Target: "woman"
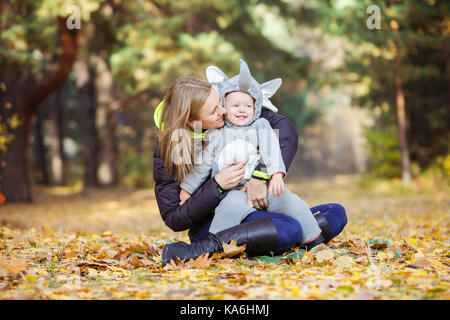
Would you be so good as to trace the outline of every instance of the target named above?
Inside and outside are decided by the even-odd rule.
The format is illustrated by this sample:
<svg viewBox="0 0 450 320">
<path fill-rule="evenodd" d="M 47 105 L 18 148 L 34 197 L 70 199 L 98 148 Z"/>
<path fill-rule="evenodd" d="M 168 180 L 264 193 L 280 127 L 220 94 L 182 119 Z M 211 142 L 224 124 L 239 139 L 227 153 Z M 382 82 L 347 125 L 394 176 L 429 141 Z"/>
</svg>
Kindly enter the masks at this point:
<svg viewBox="0 0 450 320">
<path fill-rule="evenodd" d="M 263 211 L 267 206 L 265 180 L 269 177 L 257 169 L 245 187 L 248 194 L 249 204 L 260 210 L 246 217 L 240 225 L 224 230 L 214 235 L 208 233 L 214 210 L 223 198 L 228 190 L 239 184 L 245 174 L 245 167 L 241 164 L 224 169 L 206 181 L 187 201 L 180 205 L 179 197 L 180 191 L 179 184 L 193 167 L 196 152 L 199 148 L 197 143 L 207 129 L 220 128 L 224 125 L 225 111 L 218 93 L 210 83 L 200 79 L 184 77 L 176 80 L 169 89 L 163 101 L 155 112 L 155 120 L 159 130 L 159 137 L 154 154 L 153 174 L 155 182 L 155 194 L 162 218 L 168 227 L 175 231 L 181 231 L 189 229 L 190 245 L 183 242 L 172 243 L 165 246 L 162 255 L 162 266 L 172 259 L 196 258 L 203 254 L 223 251 L 222 243 L 229 243 L 233 238 L 239 246 L 245 244 L 247 253 L 253 255 L 284 251 L 300 242 L 302 235 L 301 225 L 289 216 Z M 287 171 L 297 151 L 298 134 L 290 121 L 285 117 L 264 108 L 260 116 L 267 119 L 273 128 L 279 130 L 279 139 L 283 158 Z M 319 223 L 326 243 L 341 231 L 347 222 L 344 208 L 337 204 L 328 204 L 311 209 Z M 197 134 L 193 127 L 200 122 L 203 134 Z"/>
</svg>

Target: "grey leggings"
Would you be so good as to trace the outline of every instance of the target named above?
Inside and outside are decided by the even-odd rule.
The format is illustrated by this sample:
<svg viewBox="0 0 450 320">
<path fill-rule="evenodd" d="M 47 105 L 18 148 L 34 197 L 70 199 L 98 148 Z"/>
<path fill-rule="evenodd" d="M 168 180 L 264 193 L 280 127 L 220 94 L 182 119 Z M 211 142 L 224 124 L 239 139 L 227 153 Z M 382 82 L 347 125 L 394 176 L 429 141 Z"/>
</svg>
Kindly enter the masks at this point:
<svg viewBox="0 0 450 320">
<path fill-rule="evenodd" d="M 308 204 L 295 194 L 288 190 L 285 185 L 285 191 L 279 197 L 275 197 L 271 194 L 267 194 L 268 207 L 267 210 L 269 211 L 287 215 L 296 219 L 301 224 L 303 231 L 302 243 L 306 242 L 318 235 L 321 231 L 316 220 L 313 215 Z M 257 209 L 248 206 L 247 199 L 247 193 L 237 190 L 230 190 L 225 198 L 221 201 L 219 205 L 215 210 L 215 214 L 210 227 L 209 232 L 216 233 L 234 226 L 240 224 L 242 220 Z"/>
</svg>

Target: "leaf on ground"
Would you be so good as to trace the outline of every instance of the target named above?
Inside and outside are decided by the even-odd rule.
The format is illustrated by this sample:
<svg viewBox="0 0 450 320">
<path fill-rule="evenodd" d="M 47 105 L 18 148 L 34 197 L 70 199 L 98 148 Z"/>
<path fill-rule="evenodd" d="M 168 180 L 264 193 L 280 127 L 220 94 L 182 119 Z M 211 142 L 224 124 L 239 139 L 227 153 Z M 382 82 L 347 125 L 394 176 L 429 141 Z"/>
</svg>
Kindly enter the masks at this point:
<svg viewBox="0 0 450 320">
<path fill-rule="evenodd" d="M 223 258 L 224 256 L 224 252 L 215 252 L 217 253 L 213 253 L 212 257 L 211 257 L 213 260 L 217 260 Z"/>
<path fill-rule="evenodd" d="M 132 253 L 131 251 L 127 251 L 125 252 L 120 256 L 120 260 L 127 260 L 128 258 Z"/>
<path fill-rule="evenodd" d="M 354 247 L 350 247 L 350 252 L 357 255 L 365 255 L 367 251 L 366 248 L 356 247 L 352 246 Z"/>
<path fill-rule="evenodd" d="M 150 247 L 146 244 L 144 243 L 140 244 L 138 243 L 130 246 L 125 249 L 126 252 L 137 253 L 144 254 L 149 248 Z"/>
<path fill-rule="evenodd" d="M 149 246 L 148 250 L 146 252 L 147 256 L 151 258 L 155 256 L 160 256 L 161 254 L 161 250 L 152 245 L 153 246 Z"/>
<path fill-rule="evenodd" d="M 368 260 L 367 256 L 362 256 L 357 258 L 356 257 L 355 262 L 361 265 L 367 265 L 369 262 L 369 258 Z"/>
<path fill-rule="evenodd" d="M 330 263 L 334 260 L 335 254 L 333 251 L 328 249 L 329 250 L 322 250 L 314 254 L 315 258 L 318 263 Z"/>
<path fill-rule="evenodd" d="M 330 250 L 330 247 L 326 245 L 323 243 L 322 243 L 309 250 L 309 252 L 314 253 L 315 253 L 322 250 Z"/>
<path fill-rule="evenodd" d="M 406 265 L 406 267 L 417 268 L 424 268 L 428 266 L 431 267 L 433 267 L 433 265 L 430 261 L 425 258 L 418 258 L 410 261 Z"/>
<path fill-rule="evenodd" d="M 151 260 L 144 256 L 140 261 L 145 267 L 155 267 L 159 268 L 160 266 L 161 265 L 155 262 L 156 261 Z"/>
<path fill-rule="evenodd" d="M 255 266 L 259 265 L 259 262 L 251 260 L 244 258 L 239 258 L 237 261 L 245 265 L 250 266 Z"/>
<path fill-rule="evenodd" d="M 212 262 L 212 258 L 209 258 L 209 253 L 206 253 L 196 258 L 195 260 L 191 258 L 186 264 L 187 267 L 195 268 L 198 267 L 205 267 L 209 266 Z"/>
<path fill-rule="evenodd" d="M 35 259 L 36 259 L 40 262 L 44 261 L 51 257 L 52 253 L 51 254 L 51 250 L 47 249 L 45 250 L 39 250 L 35 252 Z"/>
<path fill-rule="evenodd" d="M 211 264 L 213 259 L 209 257 L 209 253 L 206 253 L 194 259 L 192 257 L 190 260 L 186 262 L 186 259 L 181 260 L 178 256 L 175 261 L 172 259 L 162 268 L 168 271 L 179 270 L 190 268 L 207 267 Z"/>
<path fill-rule="evenodd" d="M 108 264 L 91 261 L 85 260 L 78 260 L 77 262 L 76 260 L 76 265 L 80 267 L 86 267 L 98 269 L 106 269 L 108 266 Z"/>
<path fill-rule="evenodd" d="M 371 245 L 370 244 L 371 249 L 378 250 L 382 250 L 387 248 L 388 246 L 388 244 L 383 242 L 378 242 L 376 243 L 375 243 Z"/>
<path fill-rule="evenodd" d="M 224 255 L 224 257 L 232 257 L 237 255 L 245 251 L 246 247 L 246 244 L 241 245 L 243 246 L 238 246 L 235 239 L 232 239 L 229 244 L 227 244 L 224 242 L 222 243 Z"/>
<path fill-rule="evenodd" d="M 37 277 L 35 275 L 31 274 L 27 274 L 25 277 L 26 280 L 30 282 L 33 282 L 37 280 Z"/>
<path fill-rule="evenodd" d="M 65 250 L 63 256 L 65 259 L 76 258 L 77 256 L 77 252 L 74 250 Z"/>
<path fill-rule="evenodd" d="M 331 247 L 335 248 L 350 247 L 354 245 L 353 241 L 351 240 L 340 241 L 337 239 L 333 239 L 327 244 Z"/>
<path fill-rule="evenodd" d="M 336 259 L 333 263 L 336 266 L 341 269 L 347 269 L 353 267 L 355 263 L 352 257 L 346 256 L 341 256 L 337 258 Z"/>
<path fill-rule="evenodd" d="M 175 260 L 171 259 L 163 268 L 163 269 L 168 271 L 181 270 L 185 268 L 185 259 L 181 260 L 178 256 Z"/>
<path fill-rule="evenodd" d="M 106 231 L 105 231 L 100 235 L 103 237 L 110 237 L 112 236 L 112 232 L 108 230 Z"/>
<path fill-rule="evenodd" d="M 12 272 L 18 273 L 26 270 L 27 268 L 27 264 L 25 260 L 12 256 L 8 259 L 7 257 L 1 256 L 0 257 L 0 270 L 4 270 L 9 273 L 14 273 Z"/>
<path fill-rule="evenodd" d="M 55 232 L 52 230 L 44 226 L 41 226 L 41 231 L 46 237 L 50 237 L 54 236 Z"/>
<path fill-rule="evenodd" d="M 282 264 L 295 264 L 295 260 L 291 257 L 285 256 L 287 257 L 285 257 L 281 259 L 280 259 L 279 263 Z"/>
<path fill-rule="evenodd" d="M 110 249 L 106 250 L 107 257 L 111 259 L 115 259 L 119 257 L 120 253 L 118 250 L 117 250 Z"/>
<path fill-rule="evenodd" d="M 392 286 L 393 284 L 393 282 L 391 280 L 387 279 L 382 279 L 380 280 L 379 280 L 377 284 L 380 286 L 384 289 L 386 289 Z"/>
<path fill-rule="evenodd" d="M 244 295 L 245 295 L 245 291 L 238 288 L 227 288 L 224 292 L 231 295 L 236 296 L 238 298 L 239 298 Z"/>
<path fill-rule="evenodd" d="M 235 272 L 231 273 L 227 273 L 223 274 L 223 277 L 228 279 L 228 282 L 231 283 L 241 285 L 247 282 L 247 277 L 246 273 L 242 272 Z"/>
<path fill-rule="evenodd" d="M 138 268 L 139 267 L 145 266 L 144 265 L 136 255 L 131 255 L 130 262 L 133 266 Z"/>
<path fill-rule="evenodd" d="M 311 252 L 305 252 L 301 260 L 303 262 L 301 263 L 309 264 L 313 264 L 314 262 L 314 254 Z"/>
</svg>

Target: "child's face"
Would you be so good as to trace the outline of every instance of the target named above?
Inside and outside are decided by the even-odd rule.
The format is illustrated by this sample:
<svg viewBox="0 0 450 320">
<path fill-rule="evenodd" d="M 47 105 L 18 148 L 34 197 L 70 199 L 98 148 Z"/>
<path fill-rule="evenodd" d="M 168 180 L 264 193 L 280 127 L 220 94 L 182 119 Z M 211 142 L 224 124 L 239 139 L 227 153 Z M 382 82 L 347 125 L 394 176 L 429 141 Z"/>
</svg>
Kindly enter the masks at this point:
<svg viewBox="0 0 450 320">
<path fill-rule="evenodd" d="M 225 99 L 226 103 L 226 116 L 228 121 L 237 126 L 244 126 L 252 120 L 254 116 L 254 103 L 253 98 L 249 94 L 242 92 L 235 91 L 228 94 Z"/>
</svg>

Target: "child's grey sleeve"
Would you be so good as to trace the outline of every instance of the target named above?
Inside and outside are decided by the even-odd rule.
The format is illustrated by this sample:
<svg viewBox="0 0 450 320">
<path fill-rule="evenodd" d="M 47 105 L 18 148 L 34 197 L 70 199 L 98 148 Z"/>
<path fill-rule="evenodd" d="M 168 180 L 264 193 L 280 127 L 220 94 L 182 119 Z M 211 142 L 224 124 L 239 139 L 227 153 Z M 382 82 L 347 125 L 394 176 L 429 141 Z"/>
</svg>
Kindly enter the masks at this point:
<svg viewBox="0 0 450 320">
<path fill-rule="evenodd" d="M 205 149 L 201 151 L 201 163 L 195 164 L 190 173 L 185 177 L 183 181 L 180 185 L 181 188 L 192 194 L 208 179 L 211 173 L 213 162 L 215 159 L 215 143 L 210 143 Z"/>
<path fill-rule="evenodd" d="M 267 169 L 267 173 L 271 176 L 275 173 L 280 172 L 286 174 L 286 170 L 285 165 L 283 160 L 278 138 L 275 132 L 272 128 L 267 120 L 263 118 L 259 118 L 255 123 L 257 130 L 259 146 L 259 153 L 261 157 L 262 161 L 265 165 Z"/>
</svg>

